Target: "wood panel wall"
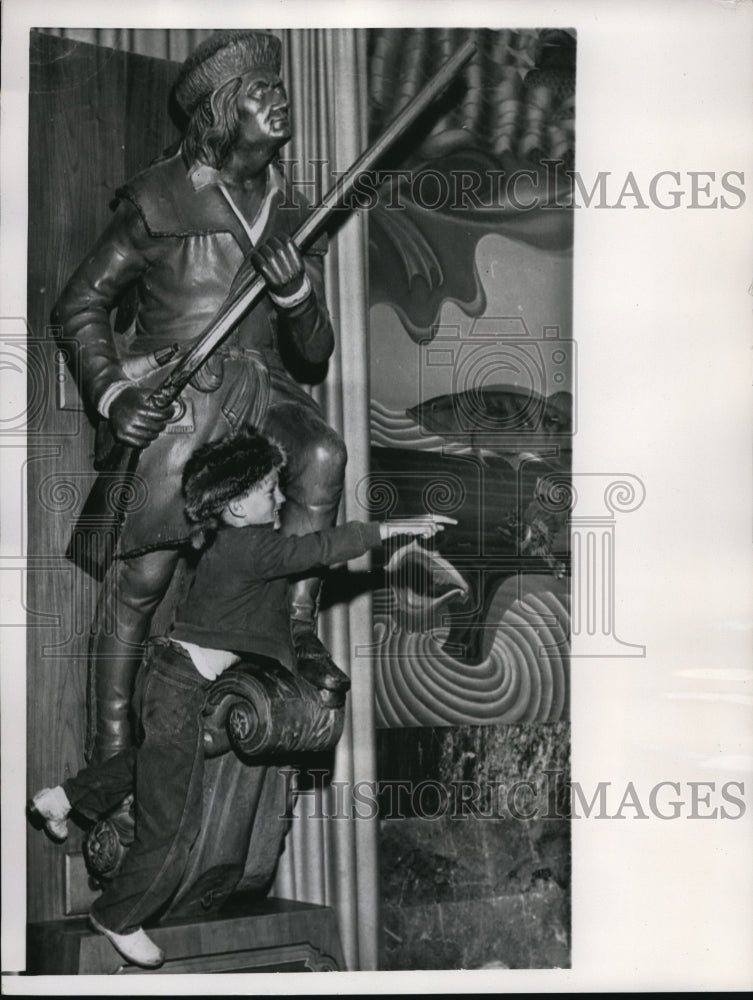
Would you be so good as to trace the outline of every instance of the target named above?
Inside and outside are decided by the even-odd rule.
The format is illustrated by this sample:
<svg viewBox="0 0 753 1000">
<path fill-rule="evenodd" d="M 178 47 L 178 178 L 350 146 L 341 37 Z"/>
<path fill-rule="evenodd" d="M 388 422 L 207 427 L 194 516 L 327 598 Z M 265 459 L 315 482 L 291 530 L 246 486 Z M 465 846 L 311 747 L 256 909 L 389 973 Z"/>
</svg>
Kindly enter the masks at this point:
<svg viewBox="0 0 753 1000">
<path fill-rule="evenodd" d="M 74 772 L 82 765 L 85 730 L 86 648 L 98 586 L 63 559 L 72 524 L 93 480 L 92 465 L 93 431 L 81 409 L 61 409 L 57 397 L 56 345 L 48 327 L 51 308 L 69 276 L 108 220 L 115 189 L 173 142 L 179 134 L 168 113 L 168 93 L 178 67 L 173 63 L 32 32 L 30 44 L 28 305 L 29 338 L 28 497 L 27 667 L 28 719 L 27 773 L 29 794 Z M 75 850 L 80 840 L 75 833 L 63 847 L 53 844 L 44 833 L 28 828 L 28 920 L 59 919 L 63 914 L 64 862 L 66 851 Z"/>
</svg>

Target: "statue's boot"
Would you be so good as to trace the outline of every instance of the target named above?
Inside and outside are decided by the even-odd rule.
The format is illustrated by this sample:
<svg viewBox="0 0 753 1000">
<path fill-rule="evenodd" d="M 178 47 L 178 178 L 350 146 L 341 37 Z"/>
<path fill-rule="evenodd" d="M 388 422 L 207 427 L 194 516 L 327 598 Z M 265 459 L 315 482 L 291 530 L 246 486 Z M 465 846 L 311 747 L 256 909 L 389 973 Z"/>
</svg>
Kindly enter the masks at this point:
<svg viewBox="0 0 753 1000">
<path fill-rule="evenodd" d="M 89 745 L 91 749 L 90 756 L 92 761 L 103 762 L 133 744 L 132 724 L 130 708 L 135 679 L 140 663 L 140 656 L 122 655 L 111 658 L 103 656 L 101 649 L 92 664 L 94 685 L 95 718 L 89 720 L 90 730 Z"/>
<path fill-rule="evenodd" d="M 100 763 L 133 744 L 131 702 L 134 692 L 134 683 L 143 655 L 143 645 L 148 635 L 153 613 L 166 592 L 175 570 L 179 555 L 177 551 L 168 550 L 148 553 L 138 558 L 114 561 L 100 595 L 89 654 L 90 688 L 87 748 L 87 760 Z"/>
<path fill-rule="evenodd" d="M 126 659 L 106 662 L 99 660 L 95 666 L 96 718 L 96 729 L 94 741 L 94 754 L 97 760 L 103 761 L 133 744 L 130 710 L 130 704 L 139 661 Z"/>
<path fill-rule="evenodd" d="M 298 581 L 292 585 L 290 596 L 291 630 L 297 663 L 297 673 L 318 688 L 342 699 L 351 686 L 350 678 L 334 663 L 331 655 L 317 635 L 318 607 L 321 584 L 321 580 L 317 577 Z"/>
<path fill-rule="evenodd" d="M 135 679 L 140 663 L 140 656 L 126 655 L 123 650 L 119 656 L 107 656 L 117 645 L 115 641 L 100 638 L 97 653 L 89 665 L 93 675 L 95 717 L 92 719 L 91 705 L 89 719 L 88 758 L 93 763 L 101 763 L 134 744 L 130 709 Z M 85 844 L 87 868 L 97 881 L 114 878 L 121 866 L 134 835 L 133 794 L 128 796 L 106 816 L 99 820 L 88 833 Z"/>
</svg>

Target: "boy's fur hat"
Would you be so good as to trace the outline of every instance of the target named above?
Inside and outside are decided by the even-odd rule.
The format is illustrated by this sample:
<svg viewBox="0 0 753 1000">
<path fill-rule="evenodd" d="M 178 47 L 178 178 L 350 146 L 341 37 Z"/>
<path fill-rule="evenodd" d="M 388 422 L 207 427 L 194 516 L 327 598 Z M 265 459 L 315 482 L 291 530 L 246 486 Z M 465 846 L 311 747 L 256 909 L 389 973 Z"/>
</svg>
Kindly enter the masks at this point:
<svg viewBox="0 0 753 1000">
<path fill-rule="evenodd" d="M 205 444 L 194 452 L 185 465 L 182 482 L 186 517 L 195 524 L 214 523 L 230 501 L 245 494 L 255 487 L 274 469 L 283 466 L 286 459 L 281 448 L 254 430 L 250 429 L 236 435 Z"/>
<path fill-rule="evenodd" d="M 245 30 L 222 30 L 214 33 L 198 46 L 183 64 L 175 84 L 175 96 L 178 103 L 189 116 L 202 100 L 223 84 L 254 69 L 265 68 L 279 75 L 281 60 L 281 44 L 278 38 L 270 34 Z"/>
</svg>

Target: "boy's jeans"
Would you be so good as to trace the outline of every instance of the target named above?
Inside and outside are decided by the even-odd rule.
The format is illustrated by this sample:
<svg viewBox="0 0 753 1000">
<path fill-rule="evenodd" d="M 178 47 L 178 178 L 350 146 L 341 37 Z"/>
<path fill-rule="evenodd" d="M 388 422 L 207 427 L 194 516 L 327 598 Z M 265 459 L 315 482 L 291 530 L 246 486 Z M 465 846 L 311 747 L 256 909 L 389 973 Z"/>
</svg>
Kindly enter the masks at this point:
<svg viewBox="0 0 753 1000">
<path fill-rule="evenodd" d="M 135 685 L 134 703 L 143 740 L 138 747 L 125 749 L 108 760 L 81 770 L 76 776 L 62 783 L 73 809 L 94 820 L 117 805 L 133 790 L 135 797 L 135 837 L 118 874 L 92 906 L 92 914 L 108 929 L 120 934 L 135 929 L 167 902 L 177 887 L 201 824 L 204 762 L 201 713 L 210 682 L 199 674 L 187 653 L 175 644 L 158 638 L 149 645 Z"/>
</svg>

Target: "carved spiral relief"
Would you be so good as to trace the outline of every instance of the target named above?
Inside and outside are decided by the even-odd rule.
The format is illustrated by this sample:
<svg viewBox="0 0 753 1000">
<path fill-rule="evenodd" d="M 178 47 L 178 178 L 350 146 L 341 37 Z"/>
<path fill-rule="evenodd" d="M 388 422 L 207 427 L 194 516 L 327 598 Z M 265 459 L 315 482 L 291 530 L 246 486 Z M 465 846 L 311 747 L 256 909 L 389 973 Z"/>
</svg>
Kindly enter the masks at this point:
<svg viewBox="0 0 753 1000">
<path fill-rule="evenodd" d="M 526 577 L 526 588 L 521 597 L 508 601 L 484 659 L 474 666 L 453 658 L 442 646 L 445 636 L 440 630 L 419 634 L 400 631 L 385 611 L 385 600 L 375 606 L 375 644 L 377 725 L 385 727 L 508 723 L 525 721 L 550 722 L 567 717 L 569 611 L 567 607 L 566 585 L 549 577 Z"/>
</svg>

